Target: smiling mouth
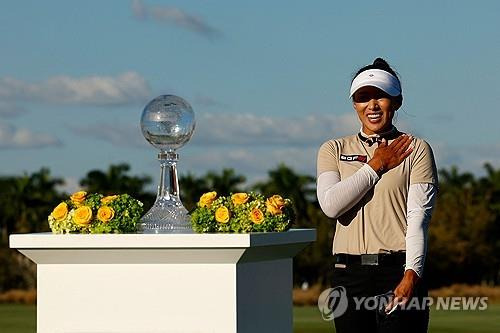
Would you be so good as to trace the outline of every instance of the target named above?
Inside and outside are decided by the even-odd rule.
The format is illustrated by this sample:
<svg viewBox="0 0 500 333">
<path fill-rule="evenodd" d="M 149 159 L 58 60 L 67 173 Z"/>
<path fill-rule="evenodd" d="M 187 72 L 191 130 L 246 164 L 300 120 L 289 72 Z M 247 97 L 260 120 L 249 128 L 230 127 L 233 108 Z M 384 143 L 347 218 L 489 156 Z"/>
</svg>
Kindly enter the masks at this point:
<svg viewBox="0 0 500 333">
<path fill-rule="evenodd" d="M 372 114 L 368 114 L 367 117 L 368 118 L 370 122 L 377 122 L 382 119 L 382 113 L 376 113 Z"/>
</svg>

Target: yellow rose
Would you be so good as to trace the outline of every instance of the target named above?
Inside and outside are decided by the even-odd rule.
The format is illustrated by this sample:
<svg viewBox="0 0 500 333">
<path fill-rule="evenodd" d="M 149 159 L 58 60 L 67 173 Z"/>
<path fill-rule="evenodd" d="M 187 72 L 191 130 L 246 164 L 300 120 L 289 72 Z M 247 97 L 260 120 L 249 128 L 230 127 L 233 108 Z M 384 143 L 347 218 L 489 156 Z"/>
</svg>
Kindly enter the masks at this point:
<svg viewBox="0 0 500 333">
<path fill-rule="evenodd" d="M 102 204 L 106 205 L 108 204 L 117 198 L 118 198 L 118 195 L 110 195 L 112 196 L 107 196 L 102 198 L 101 201 Z"/>
<path fill-rule="evenodd" d="M 246 203 L 249 199 L 249 195 L 246 193 L 234 193 L 231 198 L 234 205 L 238 205 Z"/>
<path fill-rule="evenodd" d="M 111 207 L 105 206 L 101 206 L 103 207 L 100 207 L 97 213 L 97 218 L 101 221 L 105 223 L 113 219 L 115 213 L 113 209 Z"/>
<path fill-rule="evenodd" d="M 81 206 L 75 210 L 73 218 L 75 223 L 81 226 L 85 226 L 89 224 L 91 220 L 92 216 L 92 211 L 90 207 L 88 206 Z"/>
<path fill-rule="evenodd" d="M 277 195 L 273 195 L 273 196 L 267 199 L 266 201 L 266 205 L 267 211 L 271 213 L 273 215 L 279 215 L 283 213 L 282 209 L 283 209 L 285 205 L 285 201 L 284 200 L 281 196 Z"/>
<path fill-rule="evenodd" d="M 230 218 L 230 214 L 229 210 L 225 206 L 221 206 L 216 210 L 215 215 L 216 221 L 220 222 L 221 223 L 226 223 L 228 222 Z"/>
<path fill-rule="evenodd" d="M 78 206 L 82 204 L 86 197 L 87 192 L 83 191 L 79 191 L 74 193 L 70 196 L 70 197 L 73 203 Z"/>
<path fill-rule="evenodd" d="M 264 215 L 262 211 L 258 208 L 253 208 L 250 214 L 250 218 L 253 223 L 257 224 L 261 224 L 264 220 Z"/>
<path fill-rule="evenodd" d="M 217 194 L 214 190 L 213 192 L 209 192 L 204 194 L 200 197 L 199 204 L 200 207 L 210 207 L 213 202 L 216 198 Z"/>
<path fill-rule="evenodd" d="M 54 208 L 54 209 L 51 214 L 52 217 L 59 221 L 64 219 L 67 217 L 68 213 L 68 208 L 66 203 L 64 201 Z"/>
</svg>

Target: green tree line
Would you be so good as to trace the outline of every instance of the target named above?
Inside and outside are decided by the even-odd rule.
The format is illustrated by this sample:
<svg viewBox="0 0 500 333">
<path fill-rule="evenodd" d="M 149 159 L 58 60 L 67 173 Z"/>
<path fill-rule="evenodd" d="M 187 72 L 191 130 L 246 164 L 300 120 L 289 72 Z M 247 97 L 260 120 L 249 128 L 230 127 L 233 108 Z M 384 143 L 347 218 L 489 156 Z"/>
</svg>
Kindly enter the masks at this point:
<svg viewBox="0 0 500 333">
<path fill-rule="evenodd" d="M 430 287 L 438 287 L 458 283 L 499 285 L 500 279 L 500 259 L 497 255 L 500 251 L 500 170 L 489 164 L 485 164 L 486 175 L 479 178 L 468 172 L 461 172 L 455 167 L 440 170 L 439 193 L 429 230 L 429 243 L 425 274 Z M 249 191 L 259 192 L 267 196 L 278 193 L 293 200 L 297 218 L 293 228 L 317 228 L 317 241 L 306 248 L 294 260 L 294 283 L 298 285 L 304 283 L 330 285 L 333 264 L 331 252 L 335 221 L 324 215 L 319 207 L 315 193 L 315 177 L 298 173 L 283 163 L 268 172 L 267 180 L 246 186 L 247 178 L 231 169 L 224 169 L 218 172 L 212 171 L 200 176 L 189 173 L 180 177 L 181 198 L 187 209 L 193 209 L 202 193 L 214 190 L 221 194 Z M 15 288 L 34 288 L 36 284 L 36 269 L 32 263 L 14 250 L 8 249 L 8 235 L 15 233 L 42 232 L 49 231 L 47 217 L 55 206 L 69 194 L 57 190 L 63 183 L 62 179 L 51 176 L 49 169 L 43 168 L 38 171 L 20 176 L 0 176 L 0 292 Z M 145 203 L 145 212 L 154 202 L 155 194 L 145 190 L 152 180 L 149 176 L 130 175 L 130 167 L 126 164 L 111 165 L 107 170 L 91 170 L 80 181 L 80 186 L 89 192 L 99 192 L 105 194 L 128 193 Z"/>
</svg>

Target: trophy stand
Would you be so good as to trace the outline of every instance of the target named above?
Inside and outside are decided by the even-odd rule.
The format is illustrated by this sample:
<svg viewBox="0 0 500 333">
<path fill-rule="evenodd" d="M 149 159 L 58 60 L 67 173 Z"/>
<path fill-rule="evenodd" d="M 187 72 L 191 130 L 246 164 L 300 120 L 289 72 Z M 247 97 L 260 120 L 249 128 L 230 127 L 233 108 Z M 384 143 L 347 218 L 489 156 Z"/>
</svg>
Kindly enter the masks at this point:
<svg viewBox="0 0 500 333">
<path fill-rule="evenodd" d="M 144 109 L 141 120 L 141 126 L 142 132 L 147 141 L 160 151 L 158 157 L 161 169 L 160 183 L 158 187 L 157 197 L 153 206 L 141 219 L 139 225 L 139 233 L 193 233 L 187 209 L 183 205 L 180 198 L 177 170 L 178 155 L 175 151 L 189 141 L 194 131 L 195 124 L 194 113 L 191 107 L 186 101 L 179 97 L 171 95 L 162 95 L 151 101 Z"/>
</svg>

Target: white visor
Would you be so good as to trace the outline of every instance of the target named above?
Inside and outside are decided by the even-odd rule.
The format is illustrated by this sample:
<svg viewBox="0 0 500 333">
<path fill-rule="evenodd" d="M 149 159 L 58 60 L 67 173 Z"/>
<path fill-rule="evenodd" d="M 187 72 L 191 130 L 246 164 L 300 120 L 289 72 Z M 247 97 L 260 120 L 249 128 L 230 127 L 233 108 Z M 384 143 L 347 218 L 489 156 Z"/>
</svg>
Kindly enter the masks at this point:
<svg viewBox="0 0 500 333">
<path fill-rule="evenodd" d="M 383 70 L 377 69 L 370 69 L 363 72 L 356 76 L 351 85 L 350 92 L 350 99 L 356 91 L 361 88 L 367 86 L 373 86 L 382 90 L 391 96 L 399 96 L 401 93 L 401 87 L 398 79 L 393 75 Z"/>
</svg>

